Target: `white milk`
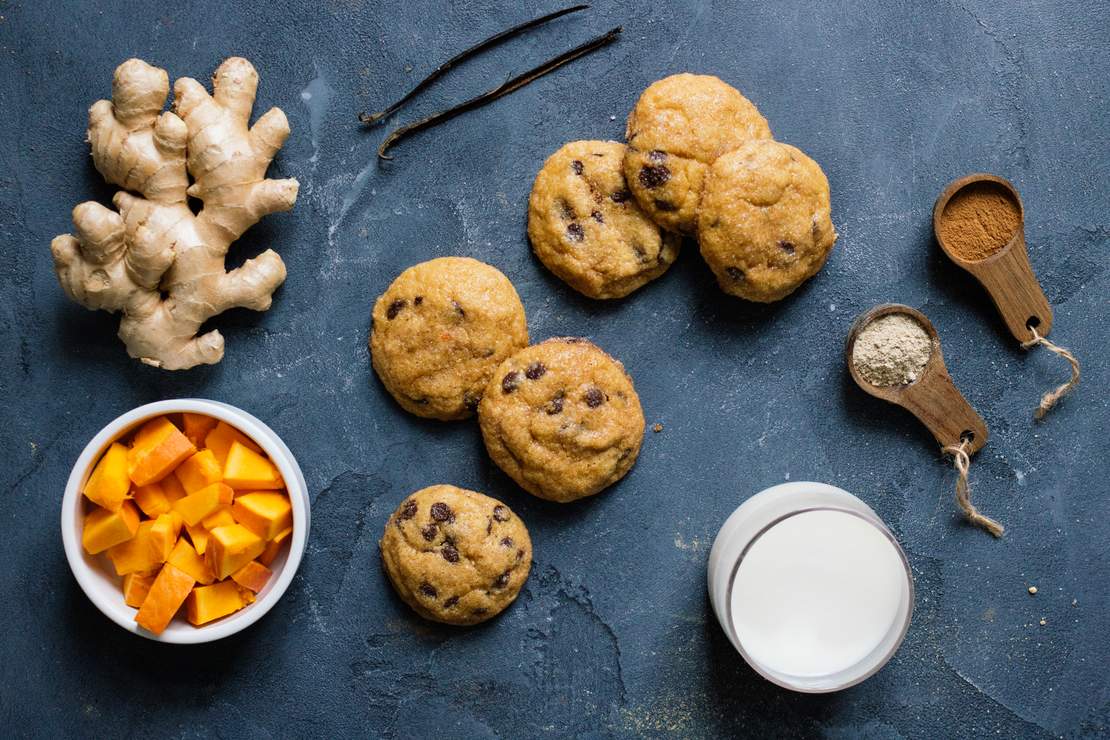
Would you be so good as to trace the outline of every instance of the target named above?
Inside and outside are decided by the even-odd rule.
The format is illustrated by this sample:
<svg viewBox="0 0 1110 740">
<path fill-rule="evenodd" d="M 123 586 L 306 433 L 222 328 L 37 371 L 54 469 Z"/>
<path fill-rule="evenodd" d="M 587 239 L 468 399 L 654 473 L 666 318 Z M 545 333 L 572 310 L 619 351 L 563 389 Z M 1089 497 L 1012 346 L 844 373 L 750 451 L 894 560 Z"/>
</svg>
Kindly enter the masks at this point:
<svg viewBox="0 0 1110 740">
<path fill-rule="evenodd" d="M 837 691 L 861 682 L 881 668 L 900 646 L 913 616 L 913 582 L 904 555 L 885 524 L 865 502 L 841 488 L 818 482 L 800 481 L 776 485 L 749 497 L 728 516 L 715 537 L 707 565 L 707 583 L 711 607 L 730 642 L 760 675 L 781 686 L 808 694 Z"/>
<path fill-rule="evenodd" d="M 905 617 L 909 592 L 907 571 L 897 547 L 873 524 L 850 512 L 835 510 L 813 510 L 787 517 L 757 538 L 741 560 L 734 579 L 730 602 L 733 631 L 750 660 L 773 673 L 802 678 L 817 678 L 848 671 L 864 663 L 899 627 Z"/>
</svg>

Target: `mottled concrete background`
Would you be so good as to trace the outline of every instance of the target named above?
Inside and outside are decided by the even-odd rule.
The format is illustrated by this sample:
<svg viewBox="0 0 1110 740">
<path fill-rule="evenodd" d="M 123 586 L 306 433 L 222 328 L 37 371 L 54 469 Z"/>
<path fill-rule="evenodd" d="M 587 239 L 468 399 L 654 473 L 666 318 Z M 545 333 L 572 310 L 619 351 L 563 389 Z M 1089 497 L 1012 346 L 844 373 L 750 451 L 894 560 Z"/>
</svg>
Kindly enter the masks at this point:
<svg viewBox="0 0 1110 740">
<path fill-rule="evenodd" d="M 462 68 L 393 120 L 398 124 L 490 86 L 619 23 L 623 40 L 484 110 L 402 143 L 387 166 L 372 157 L 385 129 L 360 130 L 354 114 L 389 102 L 446 57 L 479 38 L 556 6 L 521 8 L 511 2 L 372 3 L 287 1 L 270 3 L 0 2 L 0 381 L 3 464 L 0 468 L 0 725 L 5 735 L 512 737 L 592 736 L 1091 737 L 1108 734 L 1110 644 L 1107 345 L 1110 340 L 1110 129 L 1107 109 L 1110 17 L 1107 4 L 1082 2 L 606 3 L 513 42 Z M 296 211 L 268 218 L 240 241 L 234 260 L 274 246 L 289 266 L 289 279 L 266 315 L 237 310 L 213 322 L 228 338 L 221 365 L 172 375 L 129 361 L 115 334 L 118 319 L 70 304 L 56 285 L 47 245 L 82 199 L 110 200 L 83 143 L 87 106 L 109 93 L 112 69 L 130 55 L 202 80 L 231 53 L 249 57 L 262 73 L 258 110 L 283 107 L 295 131 L 270 173 L 302 182 Z M 777 137 L 807 150 L 829 173 L 839 242 L 825 270 L 788 301 L 761 307 L 722 296 L 690 244 L 666 278 L 622 301 L 601 304 L 578 297 L 535 262 L 524 235 L 525 205 L 532 178 L 546 156 L 568 139 L 622 137 L 624 117 L 644 85 L 682 69 L 717 74 L 741 88 L 767 116 Z M 122 632 L 90 606 L 68 571 L 58 532 L 59 501 L 70 466 L 89 438 L 112 417 L 144 402 L 181 396 L 207 397 L 240 405 L 272 425 L 299 457 L 312 491 L 313 521 L 307 556 L 286 598 L 259 625 L 219 644 L 188 648 L 157 645 Z M 543 503 L 521 492 L 487 460 L 475 423 L 426 423 L 400 412 L 373 377 L 365 343 L 372 301 L 402 268 L 437 255 L 472 255 L 502 268 L 523 296 L 533 337 L 586 334 L 628 365 L 654 433 L 629 478 L 594 500 L 567 507 Z M 703 571 L 719 523 L 746 497 L 772 483 L 825 480 L 861 495 L 891 525 L 909 554 L 917 584 L 916 614 L 906 642 L 889 666 L 863 685 L 833 696 L 792 695 L 757 678 L 732 651 L 708 611 Z M 518 601 L 504 616 L 476 629 L 454 630 L 420 621 L 396 599 L 380 571 L 376 542 L 388 514 L 407 492 L 434 482 L 451 482 L 501 497 L 526 519 L 535 542 L 536 566 Z M 1085 362 L 1082 387 L 1041 425 L 1029 415 L 1040 392 L 1067 374 L 1060 360 L 1019 350 L 977 285 L 945 260 L 931 239 L 930 206 L 947 180 L 978 169 L 1011 177 L 1025 198 L 1031 259 L 1057 314 L 1053 337 Z M 843 366 L 842 341 L 854 315 L 891 299 L 922 308 L 937 326 L 954 380 L 991 425 L 992 438 L 971 469 L 976 501 L 1008 527 L 1001 542 L 963 524 L 952 500 L 954 476 L 922 426 L 852 387 Z"/>
</svg>

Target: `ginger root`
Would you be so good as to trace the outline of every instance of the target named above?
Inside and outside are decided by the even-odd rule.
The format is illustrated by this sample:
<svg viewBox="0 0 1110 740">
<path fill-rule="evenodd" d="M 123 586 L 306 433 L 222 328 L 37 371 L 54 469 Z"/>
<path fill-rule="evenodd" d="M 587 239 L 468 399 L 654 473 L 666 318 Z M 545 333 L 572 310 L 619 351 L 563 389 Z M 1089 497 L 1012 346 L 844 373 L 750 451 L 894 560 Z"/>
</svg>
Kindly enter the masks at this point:
<svg viewBox="0 0 1110 740">
<path fill-rule="evenodd" d="M 122 63 L 114 73 L 111 101 L 100 100 L 90 108 L 87 136 L 96 168 L 107 181 L 123 189 L 112 198 L 118 212 L 91 201 L 79 204 L 72 212 L 76 235 L 58 235 L 51 244 L 56 273 L 67 296 L 88 308 L 122 312 L 119 334 L 130 355 L 148 364 L 173 371 L 221 361 L 225 341 L 217 329 L 196 336 L 204 321 L 234 306 L 264 311 L 287 274 L 280 256 L 269 249 L 228 273 L 223 260 L 231 244 L 265 215 L 291 209 L 299 192 L 296 179 L 267 179 L 264 173 L 290 133 L 286 116 L 276 106 L 248 127 L 258 82 L 257 72 L 245 58 L 228 58 L 214 73 L 212 96 L 193 78 L 180 78 L 174 84 L 173 112 L 162 112 L 170 86 L 167 72 L 134 58 Z M 202 200 L 203 208 L 194 215 L 186 197 Z"/>
</svg>

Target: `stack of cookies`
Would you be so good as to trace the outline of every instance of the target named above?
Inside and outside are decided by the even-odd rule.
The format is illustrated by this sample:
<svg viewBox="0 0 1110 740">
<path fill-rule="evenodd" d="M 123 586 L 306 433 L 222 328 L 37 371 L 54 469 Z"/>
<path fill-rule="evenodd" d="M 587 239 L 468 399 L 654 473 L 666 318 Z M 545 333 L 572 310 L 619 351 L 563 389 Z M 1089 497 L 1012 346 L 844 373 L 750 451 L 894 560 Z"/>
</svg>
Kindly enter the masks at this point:
<svg viewBox="0 0 1110 740">
<path fill-rule="evenodd" d="M 624 367 L 591 342 L 577 337 L 555 338 L 530 346 L 524 307 L 509 279 L 494 267 L 470 258 L 445 257 L 418 264 L 401 273 L 375 303 L 369 342 L 372 364 L 386 389 L 406 411 L 425 418 L 455 420 L 478 414 L 483 439 L 493 461 L 521 487 L 540 498 L 565 503 L 595 494 L 622 478 L 632 467 L 639 452 L 645 424 L 639 399 Z M 506 505 L 476 492 L 441 484 L 415 493 L 402 502 L 387 523 L 381 546 L 384 567 L 400 596 L 422 616 L 453 624 L 473 624 L 494 616 L 512 602 L 529 572 L 532 549 L 525 525 Z M 664 242 L 657 228 L 641 214 L 646 236 L 654 233 L 656 253 Z"/>
<path fill-rule="evenodd" d="M 536 255 L 554 273 L 582 294 L 595 298 L 620 298 L 664 273 L 677 256 L 681 235 L 697 238 L 702 255 L 726 293 L 765 303 L 785 297 L 822 267 L 837 236 L 830 219 L 829 185 L 821 167 L 797 148 L 773 140 L 767 121 L 739 91 L 715 77 L 679 73 L 654 83 L 645 90 L 629 116 L 626 130 L 627 146 L 615 142 L 583 141 L 568 143 L 548 159 L 536 178 L 529 202 L 529 236 Z"/>
</svg>

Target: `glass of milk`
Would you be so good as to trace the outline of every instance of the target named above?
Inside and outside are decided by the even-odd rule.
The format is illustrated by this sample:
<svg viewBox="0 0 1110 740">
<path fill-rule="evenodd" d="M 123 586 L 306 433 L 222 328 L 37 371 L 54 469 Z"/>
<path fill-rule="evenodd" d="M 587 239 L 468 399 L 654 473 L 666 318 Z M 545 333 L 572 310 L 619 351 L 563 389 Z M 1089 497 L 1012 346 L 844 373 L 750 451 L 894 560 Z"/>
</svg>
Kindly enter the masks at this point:
<svg viewBox="0 0 1110 740">
<path fill-rule="evenodd" d="M 714 612 L 730 641 L 754 670 L 777 685 L 800 692 L 817 693 L 836 691 L 857 684 L 877 672 L 898 649 L 911 622 L 914 584 L 905 554 L 883 522 L 864 502 L 840 488 L 813 482 L 792 482 L 768 488 L 744 502 L 725 522 L 714 541 L 708 564 L 708 589 Z"/>
</svg>

